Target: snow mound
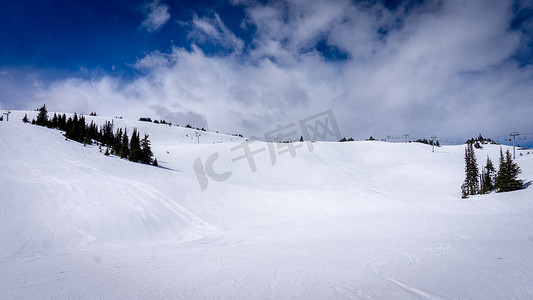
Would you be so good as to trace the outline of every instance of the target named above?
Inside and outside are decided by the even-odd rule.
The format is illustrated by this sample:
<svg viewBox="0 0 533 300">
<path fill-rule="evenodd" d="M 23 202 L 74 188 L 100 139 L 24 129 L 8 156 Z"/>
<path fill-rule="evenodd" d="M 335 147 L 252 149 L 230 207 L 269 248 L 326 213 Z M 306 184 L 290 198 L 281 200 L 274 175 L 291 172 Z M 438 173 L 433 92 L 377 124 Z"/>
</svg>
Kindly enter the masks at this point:
<svg viewBox="0 0 533 300">
<path fill-rule="evenodd" d="M 1 168 L 0 185 L 2 192 L 0 207 L 0 252 L 3 256 L 24 254 L 66 247 L 72 249 L 148 244 L 190 240 L 202 237 L 206 230 L 213 230 L 211 226 L 179 204 L 179 196 L 161 192 L 149 184 L 148 178 L 155 178 L 159 175 L 171 173 L 167 170 L 106 157 L 94 146 L 85 147 L 78 143 L 66 140 L 59 131 L 31 125 L 1 122 L 0 127 L 0 143 L 4 145 L 0 154 Z"/>
</svg>

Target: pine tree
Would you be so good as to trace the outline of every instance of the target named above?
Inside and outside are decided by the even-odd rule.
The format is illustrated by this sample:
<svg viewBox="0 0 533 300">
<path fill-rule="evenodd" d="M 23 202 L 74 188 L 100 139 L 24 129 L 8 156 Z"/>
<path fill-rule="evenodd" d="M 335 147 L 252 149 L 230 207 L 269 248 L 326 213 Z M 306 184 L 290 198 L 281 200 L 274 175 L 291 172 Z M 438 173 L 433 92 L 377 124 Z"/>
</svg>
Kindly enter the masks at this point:
<svg viewBox="0 0 533 300">
<path fill-rule="evenodd" d="M 487 155 L 487 159 L 486 166 L 483 168 L 482 173 L 482 187 L 480 191 L 481 194 L 484 194 L 489 193 L 494 190 L 495 169 L 493 164 L 489 157 Z"/>
<path fill-rule="evenodd" d="M 58 123 L 58 128 L 61 130 L 66 131 L 67 127 L 67 119 L 65 114 L 64 114 L 59 118 Z"/>
<path fill-rule="evenodd" d="M 120 151 L 120 157 L 123 158 L 128 158 L 129 154 L 129 139 L 127 133 L 127 129 L 125 129 L 124 132 L 122 139 L 122 143 Z"/>
<path fill-rule="evenodd" d="M 106 121 L 100 130 L 101 142 L 104 144 L 109 145 L 113 145 L 114 141 L 113 127 L 113 123 L 108 121 Z"/>
<path fill-rule="evenodd" d="M 48 121 L 48 115 L 45 104 L 43 104 L 43 106 L 39 109 L 39 113 L 36 120 L 36 125 L 45 126 L 47 125 Z"/>
<path fill-rule="evenodd" d="M 129 150 L 130 152 L 129 156 L 129 160 L 135 162 L 139 162 L 141 158 L 141 153 L 140 140 L 139 135 L 135 127 L 133 130 L 132 136 L 130 140 L 130 146 Z"/>
<path fill-rule="evenodd" d="M 69 117 L 67 121 L 66 130 L 66 137 L 69 139 L 73 140 L 78 134 L 76 131 L 77 130 L 77 126 L 74 125 L 77 124 L 78 120 L 77 114 L 75 112 L 73 116 L 74 117 Z"/>
<path fill-rule="evenodd" d="M 479 181 L 478 177 L 479 172 L 472 143 L 468 143 L 465 149 L 465 179 L 464 183 L 462 187 L 462 195 L 464 199 L 469 195 L 474 195 L 479 193 Z"/>
<path fill-rule="evenodd" d="M 141 141 L 141 163 L 147 164 L 151 164 L 153 159 L 153 154 L 151 150 L 150 142 L 148 138 L 150 136 L 147 134 L 145 134 L 143 139 Z"/>
<path fill-rule="evenodd" d="M 122 144 L 123 132 L 122 128 L 118 128 L 120 129 L 117 129 L 117 131 L 115 135 L 116 137 L 116 141 L 114 141 L 118 144 Z"/>
<path fill-rule="evenodd" d="M 49 122 L 49 127 L 52 128 L 57 128 L 58 126 L 58 118 L 56 113 L 54 113 L 54 114 L 50 123 Z"/>
<path fill-rule="evenodd" d="M 22 120 L 24 123 L 29 123 L 29 120 L 26 113 L 24 117 Z"/>
<path fill-rule="evenodd" d="M 517 178 L 521 171 L 520 167 L 513 161 L 512 156 L 509 150 L 507 150 L 506 153 L 506 161 L 507 167 L 509 171 L 509 180 L 508 182 L 506 191 L 510 191 L 517 190 L 521 189 L 523 185 L 523 181 L 518 179 Z"/>
<path fill-rule="evenodd" d="M 87 136 L 89 140 L 98 140 L 98 130 L 96 124 L 91 119 L 91 122 L 89 126 L 87 128 L 86 136 Z"/>
<path fill-rule="evenodd" d="M 480 181 L 481 185 L 479 193 L 481 194 L 485 194 L 489 192 L 487 191 L 486 190 L 486 172 L 485 167 L 482 167 L 481 170 L 481 179 Z"/>
<path fill-rule="evenodd" d="M 469 193 L 469 192 L 465 183 L 464 182 L 461 186 L 461 190 L 462 198 L 464 199 L 468 197 Z"/>
<path fill-rule="evenodd" d="M 122 147 L 122 143 L 123 133 L 122 128 L 118 128 L 120 129 L 117 129 L 114 140 L 114 143 L 112 147 L 112 152 L 116 153 L 114 154 L 120 155 Z"/>
<path fill-rule="evenodd" d="M 77 125 L 76 123 L 77 129 L 77 130 L 79 134 L 76 140 L 77 141 L 81 143 L 85 143 L 86 133 L 86 127 L 85 118 L 82 114 L 79 118 Z"/>
<path fill-rule="evenodd" d="M 521 171 L 518 165 L 513 161 L 512 156 L 509 150 L 507 150 L 504 157 L 501 147 L 500 150 L 500 166 L 496 180 L 496 192 L 504 192 L 516 190 L 521 189 L 523 185 L 523 181 L 518 179 L 517 178 Z"/>
<path fill-rule="evenodd" d="M 153 166 L 158 166 L 157 158 L 155 158 L 153 162 Z"/>
<path fill-rule="evenodd" d="M 506 168 L 505 159 L 504 157 L 502 148 L 500 146 L 499 170 L 498 168 L 498 170 L 495 181 L 495 189 L 498 193 L 501 189 L 501 188 L 506 180 L 505 178 L 507 173 Z"/>
</svg>

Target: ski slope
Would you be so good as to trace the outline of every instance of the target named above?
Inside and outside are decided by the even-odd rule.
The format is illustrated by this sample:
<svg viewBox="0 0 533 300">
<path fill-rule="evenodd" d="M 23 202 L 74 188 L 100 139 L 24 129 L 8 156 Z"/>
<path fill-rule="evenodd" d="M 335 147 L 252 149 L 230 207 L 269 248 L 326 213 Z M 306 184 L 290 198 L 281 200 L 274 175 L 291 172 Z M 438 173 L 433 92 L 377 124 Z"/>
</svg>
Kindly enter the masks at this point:
<svg viewBox="0 0 533 300">
<path fill-rule="evenodd" d="M 13 111 L 8 122 L 0 122 L 0 299 L 57 298 L 173 298 L 196 299 L 228 298 L 249 299 L 322 299 L 326 298 L 379 299 L 532 299 L 533 295 L 533 195 L 532 189 L 460 199 L 460 186 L 464 178 L 464 146 L 442 146 L 433 153 L 428 145 L 373 142 L 332 143 L 328 142 L 296 143 L 296 155 L 276 152 L 274 164 L 267 143 L 256 141 L 249 145 L 254 150 L 265 149 L 253 156 L 256 169 L 255 173 L 246 159 L 234 160 L 244 153 L 238 148 L 246 139 L 224 134 L 200 132 L 200 145 L 194 130 L 181 127 L 118 119 L 113 119 L 114 126 L 149 134 L 160 167 L 137 164 L 112 156 L 106 158 L 95 145 L 84 145 L 64 139 L 61 132 L 20 122 L 25 113 L 32 119 L 37 112 Z M 217 173 L 231 172 L 227 179 L 220 181 L 210 179 L 206 189 L 201 190 L 193 164 L 199 159 L 203 164 L 215 153 L 219 153 L 212 169 Z M 528 182 L 533 179 L 533 155 L 525 151 L 516 160 L 524 172 L 519 176 Z M 489 155 L 497 165 L 499 146 L 488 145 L 475 153 L 481 166 Z M 85 117 L 100 124 L 111 118 Z"/>
</svg>

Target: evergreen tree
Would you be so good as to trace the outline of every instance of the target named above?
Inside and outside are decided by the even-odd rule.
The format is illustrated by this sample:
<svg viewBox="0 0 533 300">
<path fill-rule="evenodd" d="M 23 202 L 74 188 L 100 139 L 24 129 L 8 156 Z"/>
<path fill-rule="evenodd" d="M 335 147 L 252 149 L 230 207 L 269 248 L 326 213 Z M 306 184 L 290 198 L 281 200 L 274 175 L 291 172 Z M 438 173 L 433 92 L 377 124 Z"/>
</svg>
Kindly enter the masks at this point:
<svg viewBox="0 0 533 300">
<path fill-rule="evenodd" d="M 139 162 L 141 154 L 140 153 L 140 149 L 132 149 L 128 158 L 130 161 L 135 162 Z"/>
<path fill-rule="evenodd" d="M 128 160 L 135 162 L 139 162 L 141 158 L 141 153 L 140 140 L 139 135 L 135 127 L 133 130 L 132 136 L 130 140 L 130 145 L 129 149 L 130 153 L 128 158 L 130 159 Z"/>
<path fill-rule="evenodd" d="M 24 123 L 29 123 L 29 120 L 26 113 L 24 117 L 22 120 Z"/>
<path fill-rule="evenodd" d="M 461 186 L 461 190 L 462 198 L 464 199 L 468 197 L 469 193 L 468 189 L 465 183 L 464 182 Z"/>
<path fill-rule="evenodd" d="M 91 119 L 91 122 L 89 126 L 87 128 L 86 135 L 87 139 L 91 141 L 94 140 L 98 140 L 98 130 L 96 124 Z"/>
<path fill-rule="evenodd" d="M 88 144 L 91 145 L 92 143 L 92 139 L 91 139 L 89 134 L 88 131 L 85 133 L 85 137 L 83 138 L 83 142 L 86 146 Z"/>
<path fill-rule="evenodd" d="M 482 194 L 490 193 L 490 192 L 494 190 L 494 186 L 495 170 L 494 166 L 487 154 L 487 160 L 486 165 L 482 170 L 482 186 L 480 192 Z"/>
<path fill-rule="evenodd" d="M 119 153 L 121 158 L 128 158 L 129 156 L 129 139 L 127 133 L 127 129 L 125 129 L 123 134 L 121 148 Z"/>
<path fill-rule="evenodd" d="M 75 140 L 79 136 L 79 132 L 77 130 L 78 117 L 76 113 L 74 113 L 73 117 L 69 117 L 69 118 L 67 121 L 66 136 L 68 139 Z"/>
<path fill-rule="evenodd" d="M 58 118 L 56 113 L 55 112 L 52 118 L 51 122 L 49 122 L 48 126 L 51 128 L 57 128 L 58 126 Z"/>
<path fill-rule="evenodd" d="M 523 186 L 523 181 L 517 178 L 521 171 L 520 167 L 513 161 L 512 156 L 509 150 L 507 150 L 506 153 L 506 160 L 507 168 L 509 171 L 509 180 L 508 182 L 506 191 L 510 191 L 517 190 L 521 189 Z"/>
<path fill-rule="evenodd" d="M 39 113 L 36 120 L 36 125 L 45 126 L 47 125 L 48 121 L 48 115 L 45 104 L 43 104 L 43 106 L 39 109 Z"/>
<path fill-rule="evenodd" d="M 153 166 L 158 166 L 157 158 L 155 158 L 153 162 Z"/>
<path fill-rule="evenodd" d="M 115 136 L 116 136 L 115 141 L 117 144 L 121 144 L 122 142 L 123 135 L 123 131 L 122 128 L 119 128 L 116 133 Z"/>
<path fill-rule="evenodd" d="M 506 173 L 507 173 L 506 168 L 505 159 L 504 157 L 502 148 L 500 147 L 499 167 L 495 181 L 495 190 L 498 192 L 504 184 Z"/>
<path fill-rule="evenodd" d="M 113 145 L 114 143 L 113 124 L 112 122 L 106 121 L 104 125 L 102 126 L 100 131 L 101 141 L 104 144 L 109 145 Z"/>
<path fill-rule="evenodd" d="M 496 179 L 496 184 L 495 184 L 497 192 L 505 192 L 521 189 L 524 181 L 517 179 L 517 178 L 521 171 L 518 165 L 513 161 L 512 156 L 509 150 L 506 150 L 505 157 L 501 148 L 500 149 L 500 167 Z"/>
<path fill-rule="evenodd" d="M 58 118 L 58 128 L 61 130 L 66 131 L 67 127 L 67 119 L 65 114 L 64 114 Z"/>
<path fill-rule="evenodd" d="M 151 150 L 150 142 L 148 138 L 150 136 L 147 134 L 145 134 L 143 139 L 141 141 L 141 163 L 147 164 L 151 164 L 153 159 L 153 154 Z"/>
<path fill-rule="evenodd" d="M 462 195 L 464 199 L 469 195 L 474 195 L 479 193 L 479 180 L 478 176 L 479 172 L 472 143 L 468 143 L 465 149 L 465 179 L 464 183 L 462 187 Z"/>
<path fill-rule="evenodd" d="M 120 155 L 122 147 L 122 143 L 123 133 L 122 128 L 118 128 L 120 129 L 117 129 L 114 140 L 114 143 L 112 148 L 112 152 L 118 155 Z"/>
<path fill-rule="evenodd" d="M 87 125 L 86 127 L 85 118 L 83 115 L 81 115 L 77 125 L 78 126 L 79 136 L 77 141 L 81 143 L 85 143 L 86 139 Z"/>
<path fill-rule="evenodd" d="M 481 168 L 481 172 L 480 187 L 479 194 L 485 194 L 489 192 L 486 189 L 486 172 L 485 167 L 483 167 Z"/>
</svg>

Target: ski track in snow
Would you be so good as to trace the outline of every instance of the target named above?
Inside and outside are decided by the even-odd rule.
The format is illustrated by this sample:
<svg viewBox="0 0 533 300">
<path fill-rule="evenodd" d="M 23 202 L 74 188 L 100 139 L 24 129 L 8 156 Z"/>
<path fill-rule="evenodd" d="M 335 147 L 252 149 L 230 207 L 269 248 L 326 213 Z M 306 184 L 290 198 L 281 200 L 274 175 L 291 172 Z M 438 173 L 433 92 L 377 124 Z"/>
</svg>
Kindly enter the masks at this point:
<svg viewBox="0 0 533 300">
<path fill-rule="evenodd" d="M 338 143 L 316 142 L 312 153 L 305 147 L 298 148 L 296 157 L 280 154 L 273 166 L 266 150 L 254 157 L 258 172 L 252 173 L 246 160 L 232 161 L 238 154 L 230 150 L 245 139 L 203 131 L 200 145 L 195 144 L 194 129 L 118 119 L 113 119 L 115 128 L 138 128 L 140 134 L 148 133 L 161 168 L 137 164 L 113 156 L 105 157 L 94 144 L 85 146 L 66 140 L 59 131 L 25 124 L 20 121 L 26 112 L 31 120 L 37 112 L 12 111 L 9 122 L 0 122 L 0 255 L 0 299 L 55 298 L 93 298 L 274 299 L 533 299 L 533 197 L 531 188 L 510 193 L 486 195 L 460 199 L 460 186 L 464 177 L 463 146 L 439 147 L 434 154 L 427 145 L 372 142 Z M 224 182 L 209 181 L 207 190 L 201 191 L 192 165 L 197 157 L 204 161 L 216 151 L 220 156 L 213 167 L 216 172 L 232 171 L 232 176 Z M 525 155 L 516 159 L 523 171 L 520 178 L 530 181 L 533 177 L 533 155 Z M 476 152 L 479 165 L 484 164 L 488 154 L 497 165 L 499 146 L 488 146 Z M 110 118 L 86 117 L 100 125 Z M 253 147 L 266 147 L 266 143 L 256 142 Z"/>
<path fill-rule="evenodd" d="M 388 279 L 388 281 L 412 293 L 425 299 L 436 300 L 442 299 L 442 298 L 426 293 L 415 288 L 407 285 L 398 281 L 399 280 L 392 279 Z"/>
</svg>

